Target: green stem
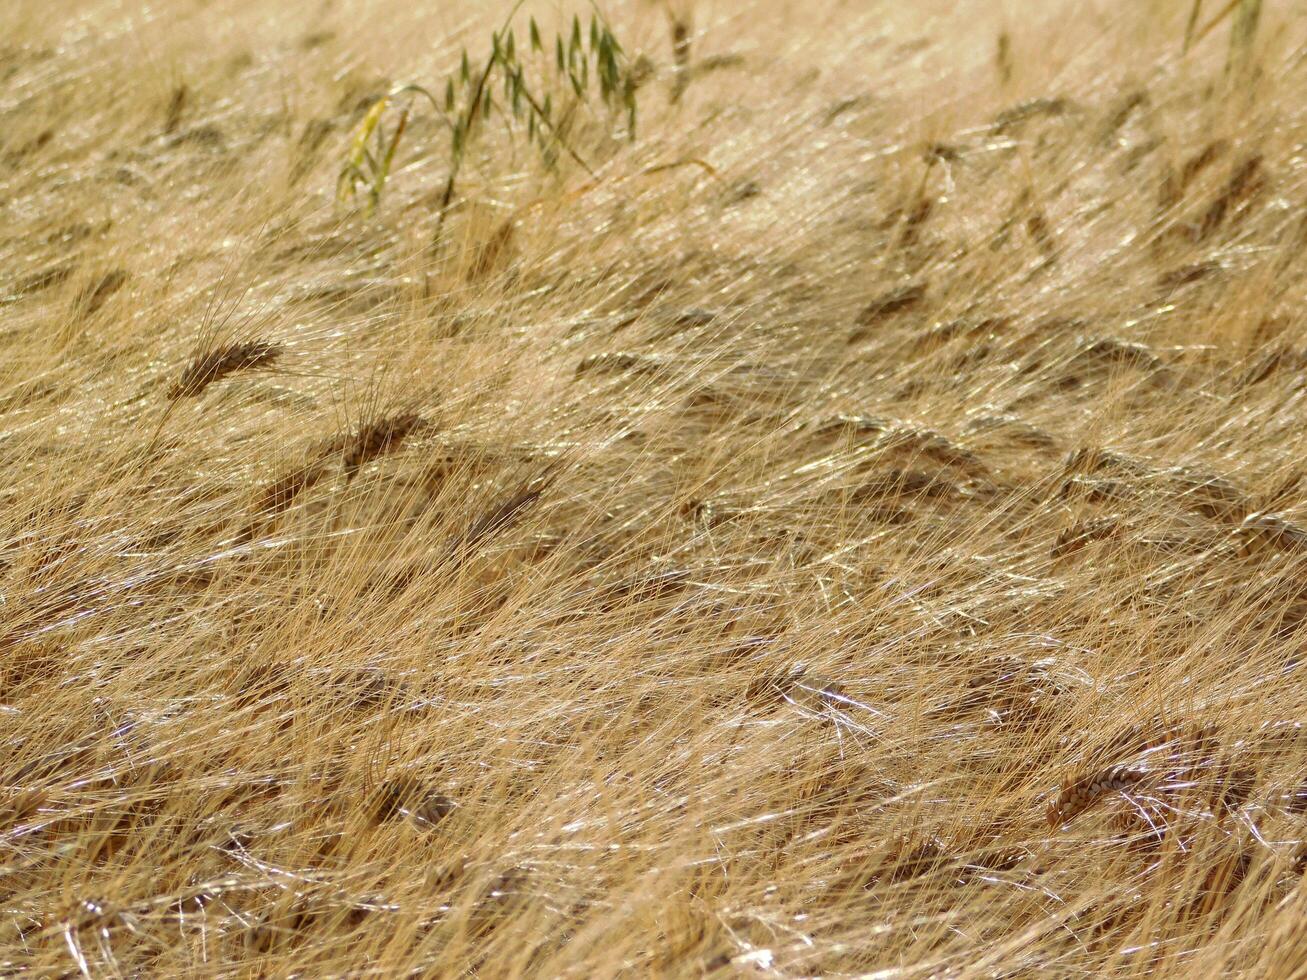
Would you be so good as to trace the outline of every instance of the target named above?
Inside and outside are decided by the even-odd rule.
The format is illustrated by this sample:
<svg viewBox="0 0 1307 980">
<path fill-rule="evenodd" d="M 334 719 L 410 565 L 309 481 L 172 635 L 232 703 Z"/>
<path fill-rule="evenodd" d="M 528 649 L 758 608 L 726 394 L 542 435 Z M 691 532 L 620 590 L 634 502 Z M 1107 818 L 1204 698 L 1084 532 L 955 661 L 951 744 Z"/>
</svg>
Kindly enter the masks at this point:
<svg viewBox="0 0 1307 980">
<path fill-rule="evenodd" d="M 450 170 L 438 209 L 435 237 L 439 241 L 445 217 L 452 203 L 458 175 L 461 168 L 462 156 L 469 144 L 473 128 L 480 117 L 481 101 L 491 72 L 500 55 L 497 43 L 481 73 L 466 112 L 462 146 L 459 153 L 452 157 Z M 518 7 L 522 6 L 519 0 Z"/>
<path fill-rule="evenodd" d="M 1201 12 L 1203 0 L 1194 0 L 1186 26 L 1182 53 L 1187 54 L 1191 46 L 1195 29 Z"/>
<path fill-rule="evenodd" d="M 543 109 L 537 102 L 524 83 L 520 90 L 539 121 L 548 127 L 553 138 L 568 154 L 577 164 L 583 168 L 592 179 L 597 178 L 597 174 L 592 168 L 562 137 L 552 122 L 544 113 Z"/>
</svg>

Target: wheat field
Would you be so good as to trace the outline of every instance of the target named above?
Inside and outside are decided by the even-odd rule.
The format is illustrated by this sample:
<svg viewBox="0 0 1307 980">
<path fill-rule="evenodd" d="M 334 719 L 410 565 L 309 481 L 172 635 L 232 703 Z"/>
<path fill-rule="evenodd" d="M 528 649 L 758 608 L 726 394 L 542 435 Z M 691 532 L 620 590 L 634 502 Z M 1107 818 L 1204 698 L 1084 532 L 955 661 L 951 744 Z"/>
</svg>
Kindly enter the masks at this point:
<svg viewBox="0 0 1307 980">
<path fill-rule="evenodd" d="M 1307 231 L 1307 29 L 1296 1 L 1032 0 L 630 0 L 418 4 L 389 0 L 7 0 L 0 21 L 0 974 L 47 977 L 1307 977 L 1307 327 L 1303 278 Z M 499 103 L 440 102 L 466 51 L 471 83 L 508 23 L 521 39 L 541 33 L 519 80 L 556 107 L 547 131 Z M 637 119 L 559 76 L 551 56 L 577 15 L 611 29 L 613 78 Z M 371 201 L 356 187 L 382 163 L 360 149 L 375 120 L 396 151 Z M 477 117 L 454 176 L 449 109 Z"/>
</svg>

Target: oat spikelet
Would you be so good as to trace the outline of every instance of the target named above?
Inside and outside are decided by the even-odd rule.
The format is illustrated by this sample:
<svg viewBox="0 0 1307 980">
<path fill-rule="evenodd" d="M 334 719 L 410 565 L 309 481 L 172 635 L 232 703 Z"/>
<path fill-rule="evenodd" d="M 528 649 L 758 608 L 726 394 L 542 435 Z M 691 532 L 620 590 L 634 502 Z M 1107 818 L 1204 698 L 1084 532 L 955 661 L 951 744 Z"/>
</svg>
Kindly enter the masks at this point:
<svg viewBox="0 0 1307 980">
<path fill-rule="evenodd" d="M 674 15 L 671 18 L 671 23 L 673 58 L 676 72 L 670 96 L 670 102 L 674 105 L 680 101 L 689 83 L 691 52 L 691 37 L 690 26 L 686 20 Z"/>
</svg>

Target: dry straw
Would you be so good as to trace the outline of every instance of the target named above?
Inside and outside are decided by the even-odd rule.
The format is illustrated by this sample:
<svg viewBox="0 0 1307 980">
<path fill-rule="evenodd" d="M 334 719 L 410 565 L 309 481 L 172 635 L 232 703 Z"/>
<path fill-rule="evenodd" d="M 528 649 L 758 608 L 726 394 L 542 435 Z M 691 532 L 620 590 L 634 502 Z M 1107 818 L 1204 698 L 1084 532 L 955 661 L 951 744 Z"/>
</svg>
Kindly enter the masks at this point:
<svg viewBox="0 0 1307 980">
<path fill-rule="evenodd" d="M 472 1 L 315 5 L 312 26 L 290 5 L 233 0 L 92 31 L 67 4 L 0 4 L 0 443 L 0 976 L 958 977 L 1302 977 L 1307 839 L 1307 484 L 1302 310 L 1307 309 L 1302 20 L 1272 2 L 850 4 L 639 2 L 490 9 Z"/>
</svg>

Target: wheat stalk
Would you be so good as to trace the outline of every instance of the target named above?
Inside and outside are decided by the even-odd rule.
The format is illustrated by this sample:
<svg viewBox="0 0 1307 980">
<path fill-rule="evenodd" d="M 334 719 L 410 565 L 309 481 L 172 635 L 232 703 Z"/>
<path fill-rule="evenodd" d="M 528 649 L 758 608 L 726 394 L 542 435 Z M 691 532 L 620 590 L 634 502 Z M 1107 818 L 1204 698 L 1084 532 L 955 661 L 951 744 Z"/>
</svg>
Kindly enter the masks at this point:
<svg viewBox="0 0 1307 980">
<path fill-rule="evenodd" d="M 170 388 L 167 393 L 170 400 L 199 396 L 211 385 L 237 372 L 268 366 L 275 362 L 285 350 L 279 345 L 263 341 L 246 341 L 231 344 L 196 356 Z"/>
<path fill-rule="evenodd" d="M 1104 797 L 1113 793 L 1125 793 L 1138 787 L 1147 775 L 1142 771 L 1126 766 L 1113 766 L 1064 781 L 1061 787 L 1049 803 L 1046 814 L 1048 824 L 1055 827 L 1066 823 L 1091 808 Z"/>
</svg>

